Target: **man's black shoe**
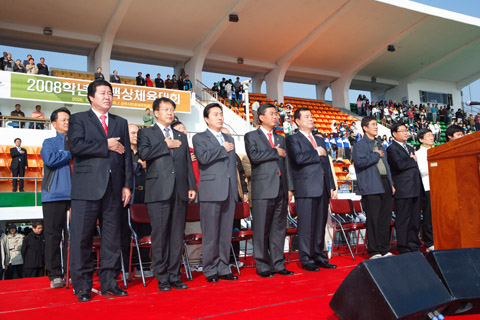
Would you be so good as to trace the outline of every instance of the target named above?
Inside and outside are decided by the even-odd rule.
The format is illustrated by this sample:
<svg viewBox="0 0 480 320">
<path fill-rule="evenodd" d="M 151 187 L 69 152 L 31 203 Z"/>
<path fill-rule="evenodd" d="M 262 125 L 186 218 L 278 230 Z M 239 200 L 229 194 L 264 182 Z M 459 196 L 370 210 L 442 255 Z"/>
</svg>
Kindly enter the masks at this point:
<svg viewBox="0 0 480 320">
<path fill-rule="evenodd" d="M 305 265 L 302 265 L 302 269 L 307 270 L 305 271 L 310 271 L 314 272 L 319 271 L 319 267 L 315 264 L 309 264 Z"/>
<path fill-rule="evenodd" d="M 171 283 L 170 283 L 172 288 L 179 289 L 187 289 L 188 287 L 189 286 L 181 281 L 176 281 Z"/>
<path fill-rule="evenodd" d="M 217 275 L 213 275 L 215 276 L 208 276 L 206 279 L 207 282 L 211 283 L 215 283 L 219 281 L 219 279 Z"/>
<path fill-rule="evenodd" d="M 82 302 L 87 302 L 91 300 L 91 295 L 90 291 L 84 290 L 80 290 L 77 294 L 77 301 Z"/>
<path fill-rule="evenodd" d="M 121 287 L 116 286 L 116 287 L 104 291 L 102 290 L 101 294 L 104 295 L 109 295 L 117 297 L 126 296 L 128 295 L 128 293 L 120 288 Z"/>
<path fill-rule="evenodd" d="M 228 280 L 238 280 L 238 276 L 234 275 L 231 273 L 230 273 L 226 275 L 222 275 L 218 276 L 219 279 Z"/>
<path fill-rule="evenodd" d="M 171 284 L 168 282 L 161 282 L 161 283 L 159 282 L 158 286 L 158 290 L 161 291 L 170 291 L 171 289 Z"/>
<path fill-rule="evenodd" d="M 321 268 L 330 269 L 336 269 L 337 267 L 336 265 L 328 263 L 329 262 L 316 262 L 316 265 Z"/>
<path fill-rule="evenodd" d="M 293 275 L 294 273 L 295 272 L 285 269 L 282 270 L 274 273 L 277 274 L 286 276 L 290 275 Z"/>
<path fill-rule="evenodd" d="M 262 272 L 258 273 L 259 276 L 265 278 L 269 278 L 273 277 L 273 274 L 269 271 L 264 271 L 266 272 Z"/>
</svg>

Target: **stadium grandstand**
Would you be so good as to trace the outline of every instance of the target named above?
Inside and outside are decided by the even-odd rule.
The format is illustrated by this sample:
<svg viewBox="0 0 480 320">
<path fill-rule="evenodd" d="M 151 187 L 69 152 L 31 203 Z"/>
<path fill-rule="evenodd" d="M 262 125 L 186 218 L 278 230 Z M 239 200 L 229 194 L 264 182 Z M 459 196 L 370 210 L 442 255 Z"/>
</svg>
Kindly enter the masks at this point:
<svg viewBox="0 0 480 320">
<path fill-rule="evenodd" d="M 49 121 L 52 111 L 65 106 L 72 114 L 90 109 L 86 91 L 87 85 L 101 75 L 112 82 L 114 98 L 112 112 L 143 128 L 150 126 L 143 117 L 156 98 L 167 97 L 177 104 L 175 116 L 186 126 L 190 145 L 194 135 L 207 129 L 202 112 L 209 103 L 218 103 L 223 107 L 224 125 L 231 132 L 239 159 L 246 157 L 244 135 L 255 129 L 256 108 L 263 104 L 274 104 L 280 116 L 274 131 L 286 137 L 299 131 L 292 116 L 298 108 L 308 108 L 312 114 L 317 134 L 325 140 L 336 180 L 339 199 L 360 200 L 351 149 L 363 136 L 361 121 L 366 115 L 375 117 L 378 127 L 379 142 L 387 149 L 392 143 L 391 127 L 405 122 L 410 146 L 420 148 L 421 143 L 417 136 L 423 128 L 432 131 L 435 147 L 447 143 L 446 129 L 452 125 L 459 126 L 467 136 L 476 137 L 480 128 L 480 106 L 466 103 L 461 90 L 480 78 L 480 18 L 474 17 L 405 0 L 280 1 L 276 0 L 254 1 L 243 0 L 173 1 L 122 0 L 46 1 L 18 0 L 11 6 L 5 6 L 0 24 L 0 64 L 0 229 L 5 231 L 12 222 L 27 229 L 33 220 L 43 218 L 41 200 L 41 183 L 44 176 L 44 164 L 40 153 L 43 141 L 57 134 Z M 333 260 L 339 266 L 331 280 L 309 274 L 303 275 L 299 266 L 294 267 L 298 281 L 269 282 L 280 294 L 272 299 L 273 289 L 255 277 L 252 238 L 246 240 L 240 251 L 242 264 L 253 267 L 241 269 L 247 282 L 237 286 L 207 287 L 196 275 L 189 285 L 195 289 L 165 299 L 149 286 L 143 288 L 138 277 L 128 284 L 131 288 L 127 302 L 99 298 L 97 307 L 79 307 L 69 295 L 44 291 L 45 299 L 27 292 L 34 285 L 38 291 L 45 284 L 40 281 L 14 280 L 4 287 L 14 298 L 4 296 L 0 315 L 24 318 L 37 311 L 42 319 L 57 313 L 77 320 L 81 314 L 121 317 L 136 308 L 140 318 L 153 318 L 159 311 L 151 306 L 159 304 L 170 318 L 233 317 L 259 317 L 337 319 L 337 311 L 328 306 L 337 287 L 359 263 L 369 258 L 366 247 L 366 227 L 355 229 L 364 222 L 363 207 L 359 210 L 352 207 L 353 220 L 345 232 L 341 222 L 333 224 Z M 147 73 L 119 73 L 115 82 L 111 60 L 169 68 L 176 77 L 174 85 L 167 85 L 167 74 L 162 74 L 162 85 L 155 81 L 157 73 L 152 69 L 152 86 L 139 84 Z M 23 192 L 12 192 L 11 151 L 19 137 L 28 155 Z M 297 228 L 294 207 L 290 206 L 285 255 L 292 266 L 298 261 Z M 49 56 L 51 52 L 86 57 L 87 65 L 84 69 L 74 64 L 60 67 Z M 285 82 L 315 86 L 315 98 L 308 98 L 284 94 Z M 42 51 L 47 67 L 36 55 L 33 62 L 4 50 L 2 46 Z M 214 73 L 220 76 L 213 85 L 205 84 L 204 73 Z M 391 246 L 396 249 L 395 220 L 391 221 Z M 17 15 L 17 8 L 27 8 L 36 15 Z M 235 83 L 222 80 L 221 75 L 243 78 Z M 217 306 L 208 303 L 206 294 L 218 300 Z M 251 216 L 241 223 L 246 229 L 252 220 Z M 236 289 L 242 301 L 234 301 Z M 190 267 L 182 269 L 188 279 Z M 475 319 L 463 314 L 457 319 Z M 424 244 L 421 249 L 426 253 L 430 250 Z M 426 313 L 414 317 L 427 318 Z"/>
</svg>

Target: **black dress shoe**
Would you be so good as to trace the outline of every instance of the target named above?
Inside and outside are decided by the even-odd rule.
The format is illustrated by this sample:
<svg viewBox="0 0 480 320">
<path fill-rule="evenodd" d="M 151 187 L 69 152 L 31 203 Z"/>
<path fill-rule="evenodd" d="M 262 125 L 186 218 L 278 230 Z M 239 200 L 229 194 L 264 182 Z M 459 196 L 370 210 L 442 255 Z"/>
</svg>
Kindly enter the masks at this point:
<svg viewBox="0 0 480 320">
<path fill-rule="evenodd" d="M 315 264 L 308 264 L 306 265 L 302 265 L 302 269 L 307 270 L 305 271 L 310 271 L 314 272 L 319 271 L 320 268 Z"/>
<path fill-rule="evenodd" d="M 265 278 L 269 278 L 273 277 L 273 274 L 269 271 L 264 271 L 266 272 L 262 272 L 258 273 L 259 276 Z"/>
<path fill-rule="evenodd" d="M 171 284 L 168 282 L 159 282 L 158 286 L 158 290 L 161 291 L 170 291 L 171 289 Z"/>
<path fill-rule="evenodd" d="M 294 273 L 295 272 L 285 269 L 282 270 L 274 273 L 277 274 L 286 276 L 290 275 L 293 275 Z"/>
<path fill-rule="evenodd" d="M 77 294 L 77 301 L 82 302 L 87 302 L 91 300 L 91 294 L 89 290 L 80 290 Z"/>
<path fill-rule="evenodd" d="M 102 290 L 101 294 L 104 295 L 109 295 L 117 297 L 126 296 L 128 295 L 128 293 L 120 288 L 121 287 L 116 286 L 116 287 L 106 290 Z"/>
<path fill-rule="evenodd" d="M 187 289 L 188 287 L 189 286 L 181 281 L 176 281 L 171 283 L 170 283 L 172 288 L 179 289 Z"/>
<path fill-rule="evenodd" d="M 336 265 L 328 263 L 329 262 L 316 262 L 316 265 L 321 268 L 332 269 L 336 269 L 337 267 Z"/>
<path fill-rule="evenodd" d="M 233 273 L 228 273 L 230 274 L 222 275 L 218 276 L 219 279 L 228 280 L 238 280 L 238 276 L 231 274 Z"/>
<path fill-rule="evenodd" d="M 217 275 L 213 275 L 215 276 L 208 276 L 206 279 L 206 281 L 211 283 L 215 283 L 219 281 L 219 279 Z"/>
</svg>

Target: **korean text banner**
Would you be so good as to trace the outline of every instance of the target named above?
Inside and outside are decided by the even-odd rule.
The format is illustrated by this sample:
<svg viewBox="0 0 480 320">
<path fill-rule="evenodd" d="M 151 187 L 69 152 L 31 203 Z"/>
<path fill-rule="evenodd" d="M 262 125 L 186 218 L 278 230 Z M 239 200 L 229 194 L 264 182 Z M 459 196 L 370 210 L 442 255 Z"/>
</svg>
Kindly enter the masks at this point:
<svg viewBox="0 0 480 320">
<path fill-rule="evenodd" d="M 11 90 L 10 94 L 11 98 L 18 98 L 78 104 L 89 104 L 87 96 L 87 87 L 91 81 L 63 78 L 20 74 L 18 73 L 11 73 Z M 169 98 L 176 103 L 176 112 L 190 112 L 190 101 L 191 95 L 189 91 L 183 91 L 118 84 L 112 84 L 113 90 L 113 106 L 119 107 L 142 108 L 140 109 L 152 108 L 153 101 L 158 98 L 165 97 Z"/>
</svg>

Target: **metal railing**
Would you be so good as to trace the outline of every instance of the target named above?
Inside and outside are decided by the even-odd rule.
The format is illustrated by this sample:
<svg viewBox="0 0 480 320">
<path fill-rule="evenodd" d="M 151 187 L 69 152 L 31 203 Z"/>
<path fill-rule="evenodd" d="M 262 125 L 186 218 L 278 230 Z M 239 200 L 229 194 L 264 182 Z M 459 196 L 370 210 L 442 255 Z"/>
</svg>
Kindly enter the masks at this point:
<svg viewBox="0 0 480 320">
<path fill-rule="evenodd" d="M 8 116 L 0 115 L 1 126 L 5 128 L 10 127 L 16 128 L 35 129 L 42 130 L 40 129 L 45 129 L 49 130 L 51 123 L 49 119 L 43 119 L 27 117 Z"/>
<path fill-rule="evenodd" d="M 38 193 L 42 191 L 37 189 L 39 188 L 37 187 L 38 183 L 38 180 L 43 180 L 43 177 L 0 177 L 0 180 L 35 180 L 34 185 L 34 195 L 35 201 L 34 199 L 35 207 L 38 206 Z"/>
</svg>

